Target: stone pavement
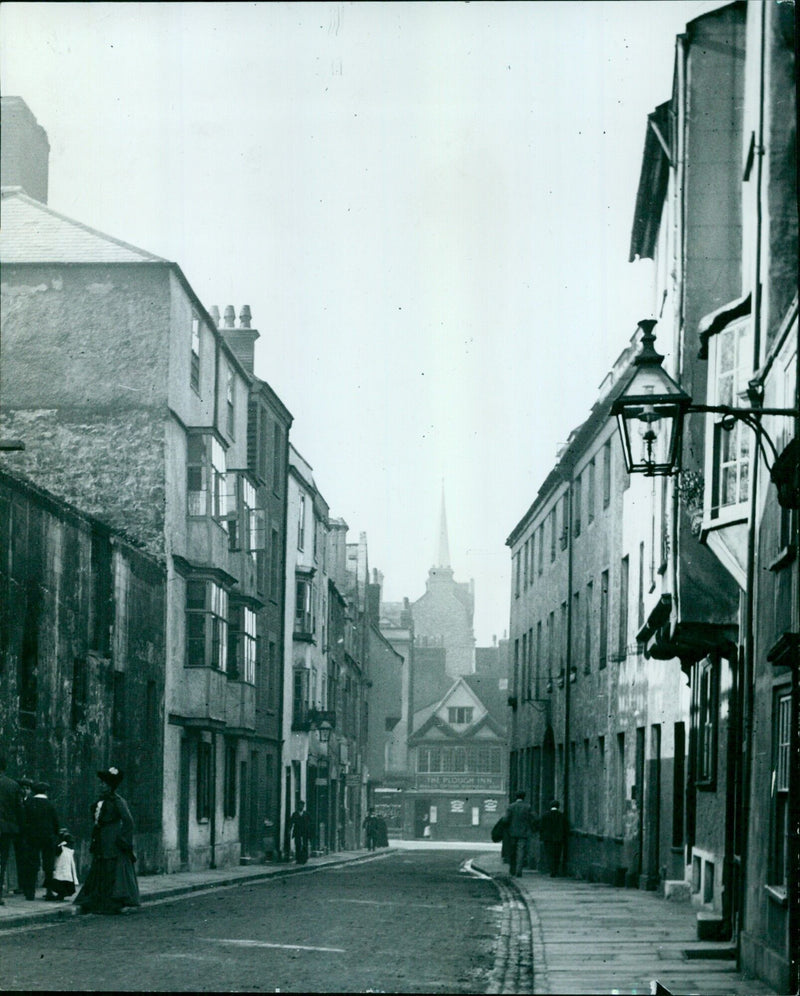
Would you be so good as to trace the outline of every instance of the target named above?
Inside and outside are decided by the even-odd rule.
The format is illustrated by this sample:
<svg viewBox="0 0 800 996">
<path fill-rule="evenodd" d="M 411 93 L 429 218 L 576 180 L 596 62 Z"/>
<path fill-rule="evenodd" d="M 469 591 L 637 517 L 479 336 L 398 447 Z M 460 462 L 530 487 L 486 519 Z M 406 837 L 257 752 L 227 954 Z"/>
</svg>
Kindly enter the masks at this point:
<svg viewBox="0 0 800 996">
<path fill-rule="evenodd" d="M 232 886 L 254 881 L 305 873 L 326 867 L 333 867 L 361 860 L 372 860 L 388 855 L 391 851 L 383 848 L 373 853 L 364 849 L 314 857 L 310 857 L 306 865 L 297 865 L 293 862 L 245 865 L 226 868 L 168 874 L 140 876 L 138 880 L 143 905 L 205 890 Z M 0 906 L 0 931 L 30 926 L 73 915 L 79 912 L 71 900 L 60 902 L 43 901 L 44 889 L 39 887 L 36 900 L 29 901 L 19 894 L 3 894 L 4 905 Z"/>
<path fill-rule="evenodd" d="M 731 953 L 728 945 L 696 941 L 696 908 L 688 903 L 665 900 L 654 892 L 618 888 L 561 877 L 553 878 L 528 869 L 521 878 L 511 878 L 497 852 L 474 857 L 473 867 L 516 889 L 528 908 L 533 968 L 533 994 L 650 994 L 658 981 L 669 993 L 708 996 L 764 996 L 776 992 L 760 981 L 747 979 L 737 971 L 734 960 L 718 956 Z M 520 956 L 524 956 L 524 945 L 518 945 Z"/>
</svg>

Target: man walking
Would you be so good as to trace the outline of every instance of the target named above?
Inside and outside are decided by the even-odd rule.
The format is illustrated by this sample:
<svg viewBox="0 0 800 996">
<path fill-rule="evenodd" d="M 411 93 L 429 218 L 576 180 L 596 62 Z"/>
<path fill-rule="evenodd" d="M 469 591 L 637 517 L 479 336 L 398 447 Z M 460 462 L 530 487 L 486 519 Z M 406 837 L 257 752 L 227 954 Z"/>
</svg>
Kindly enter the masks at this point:
<svg viewBox="0 0 800 996">
<path fill-rule="evenodd" d="M 20 861 L 19 836 L 20 831 L 21 803 L 21 789 L 18 783 L 6 775 L 6 761 L 5 756 L 0 754 L 0 905 L 5 905 L 2 896 L 10 850 L 13 843 L 16 862 L 19 869 Z"/>
<path fill-rule="evenodd" d="M 512 876 L 521 877 L 525 866 L 528 848 L 528 839 L 534 828 L 534 824 L 530 805 L 525 800 L 525 791 L 518 791 L 515 800 L 509 807 L 506 816 L 508 824 L 508 831 L 510 850 L 509 856 L 510 871 Z"/>
<path fill-rule="evenodd" d="M 378 832 L 377 819 L 374 808 L 370 808 L 367 816 L 363 822 L 363 828 L 365 832 L 366 844 L 367 848 L 371 851 L 376 850 Z"/>
<path fill-rule="evenodd" d="M 567 834 L 567 823 L 565 815 L 561 812 L 558 799 L 551 802 L 549 811 L 543 815 L 540 822 L 540 834 L 545 850 L 550 876 L 554 877 L 559 875 L 564 844 Z"/>
<path fill-rule="evenodd" d="M 295 843 L 295 856 L 297 864 L 306 864 L 309 854 L 310 820 L 309 815 L 306 811 L 304 802 L 300 801 L 297 809 L 292 815 L 290 821 L 291 835 Z"/>
<path fill-rule="evenodd" d="M 40 863 L 44 873 L 45 899 L 53 901 L 58 899 L 52 889 L 52 876 L 60 826 L 54 805 L 48 797 L 49 785 L 44 782 L 36 782 L 33 787 L 33 793 L 24 806 L 23 823 L 24 858 L 23 863 L 24 872 L 21 883 L 26 899 L 34 900 Z"/>
</svg>

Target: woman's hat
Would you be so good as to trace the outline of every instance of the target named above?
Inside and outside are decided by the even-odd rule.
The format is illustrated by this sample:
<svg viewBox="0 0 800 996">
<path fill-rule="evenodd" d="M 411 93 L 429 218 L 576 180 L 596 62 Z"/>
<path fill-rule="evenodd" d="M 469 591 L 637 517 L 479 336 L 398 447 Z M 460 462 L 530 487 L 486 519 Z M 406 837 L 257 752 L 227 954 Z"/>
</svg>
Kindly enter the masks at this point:
<svg viewBox="0 0 800 996">
<path fill-rule="evenodd" d="M 97 774 L 98 778 L 114 790 L 117 787 L 123 778 L 123 773 L 113 766 L 104 771 L 98 771 Z"/>
</svg>

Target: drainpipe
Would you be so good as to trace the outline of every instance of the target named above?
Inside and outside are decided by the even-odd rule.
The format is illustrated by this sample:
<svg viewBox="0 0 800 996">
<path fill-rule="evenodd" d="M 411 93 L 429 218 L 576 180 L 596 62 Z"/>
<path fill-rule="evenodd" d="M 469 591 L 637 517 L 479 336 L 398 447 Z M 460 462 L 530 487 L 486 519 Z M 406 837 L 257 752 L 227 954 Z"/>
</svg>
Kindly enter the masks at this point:
<svg viewBox="0 0 800 996">
<path fill-rule="evenodd" d="M 211 795 L 210 818 L 210 868 L 214 870 L 217 866 L 216 859 L 216 819 L 217 797 L 217 739 L 216 732 L 212 730 L 211 739 Z"/>
<path fill-rule="evenodd" d="M 572 523 L 573 508 L 573 473 L 570 467 L 570 475 L 567 481 L 567 513 L 565 525 L 568 555 L 567 578 L 567 596 L 565 670 L 564 723 L 564 747 L 563 800 L 563 810 L 569 826 L 570 749 L 571 701 L 572 665 L 572 606 L 573 560 Z M 569 832 L 564 842 L 564 851 L 562 859 L 565 870 L 568 866 L 569 846 Z"/>
<path fill-rule="evenodd" d="M 750 490 L 744 619 L 744 662 L 741 693 L 743 743 L 742 780 L 742 863 L 738 901 L 739 905 L 736 942 L 737 946 L 737 963 L 741 962 L 741 934 L 745 921 L 750 819 L 753 734 L 754 676 L 754 587 L 757 552 L 757 498 L 760 463 L 758 447 L 753 447 Z M 756 145 L 756 220 L 754 282 L 753 287 L 753 371 L 760 368 L 761 317 L 762 303 L 761 269 L 763 156 L 764 152 L 764 101 L 766 4 L 762 1 L 760 8 L 759 99 Z"/>
</svg>

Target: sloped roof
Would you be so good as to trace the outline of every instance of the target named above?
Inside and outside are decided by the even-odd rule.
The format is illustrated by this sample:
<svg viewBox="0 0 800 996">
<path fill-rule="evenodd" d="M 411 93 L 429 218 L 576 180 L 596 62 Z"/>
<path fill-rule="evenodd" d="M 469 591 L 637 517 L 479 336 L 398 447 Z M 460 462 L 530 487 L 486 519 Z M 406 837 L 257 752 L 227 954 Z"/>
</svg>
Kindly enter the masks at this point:
<svg viewBox="0 0 800 996">
<path fill-rule="evenodd" d="M 2 189 L 2 206 L 0 214 L 0 260 L 3 264 L 38 263 L 169 263 L 165 259 L 105 234 L 53 210 L 46 205 L 28 196 L 18 186 Z"/>
</svg>

